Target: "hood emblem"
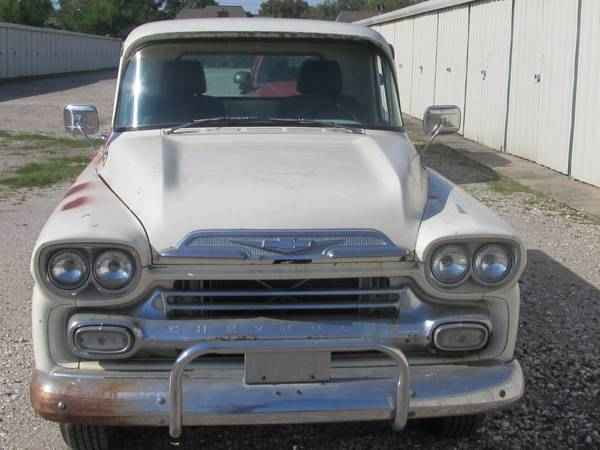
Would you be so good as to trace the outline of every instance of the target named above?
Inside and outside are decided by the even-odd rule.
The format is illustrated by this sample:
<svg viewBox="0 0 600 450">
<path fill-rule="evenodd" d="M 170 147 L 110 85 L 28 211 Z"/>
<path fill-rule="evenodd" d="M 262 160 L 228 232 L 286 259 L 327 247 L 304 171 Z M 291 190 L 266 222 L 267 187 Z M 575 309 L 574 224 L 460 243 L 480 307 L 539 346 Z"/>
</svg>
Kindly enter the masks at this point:
<svg viewBox="0 0 600 450">
<path fill-rule="evenodd" d="M 243 246 L 266 251 L 273 253 L 285 255 L 296 255 L 306 253 L 319 253 L 327 248 L 338 245 L 343 244 L 344 240 L 321 240 L 317 241 L 309 239 L 295 238 L 277 238 L 275 239 L 265 239 L 261 242 L 241 240 L 231 241 L 234 243 Z"/>
</svg>

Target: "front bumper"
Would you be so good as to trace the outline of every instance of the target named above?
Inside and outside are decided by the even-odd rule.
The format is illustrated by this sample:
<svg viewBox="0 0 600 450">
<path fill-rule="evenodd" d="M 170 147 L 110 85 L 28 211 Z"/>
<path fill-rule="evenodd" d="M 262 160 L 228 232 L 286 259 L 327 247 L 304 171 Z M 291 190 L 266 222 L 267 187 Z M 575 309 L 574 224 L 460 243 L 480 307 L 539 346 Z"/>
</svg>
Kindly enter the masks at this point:
<svg viewBox="0 0 600 450">
<path fill-rule="evenodd" d="M 31 387 L 31 399 L 35 410 L 46 419 L 61 422 L 113 425 L 169 426 L 171 437 L 180 437 L 182 426 L 270 424 L 392 420 L 396 429 L 401 429 L 409 418 L 418 418 L 475 414 L 508 406 L 522 397 L 524 390 L 523 374 L 519 362 L 493 365 L 451 365 L 409 366 L 401 351 L 383 344 L 358 342 L 300 341 L 281 341 L 269 343 L 254 341 L 226 341 L 194 345 L 182 353 L 169 374 L 148 372 L 102 372 L 62 369 L 49 373 L 35 371 Z M 330 351 L 356 351 L 373 350 L 386 353 L 397 365 L 365 367 L 337 366 L 332 368 L 331 381 L 312 383 L 246 385 L 243 380 L 243 372 L 238 369 L 203 369 L 184 372 L 189 363 L 206 354 L 231 354 L 250 351 L 270 352 L 283 350 L 292 352 L 317 350 Z"/>
</svg>

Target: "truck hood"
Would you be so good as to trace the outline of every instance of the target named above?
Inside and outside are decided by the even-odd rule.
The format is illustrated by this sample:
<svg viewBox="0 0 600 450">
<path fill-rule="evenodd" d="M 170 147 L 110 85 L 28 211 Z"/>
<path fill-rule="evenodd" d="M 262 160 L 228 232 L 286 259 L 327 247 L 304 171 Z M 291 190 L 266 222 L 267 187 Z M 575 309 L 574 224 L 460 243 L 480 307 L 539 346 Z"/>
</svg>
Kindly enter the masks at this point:
<svg viewBox="0 0 600 450">
<path fill-rule="evenodd" d="M 405 134 L 381 131 L 357 133 L 339 129 L 297 128 L 198 129 L 167 135 L 157 130 L 126 132 L 111 139 L 104 164 L 98 173 L 139 219 L 147 232 L 151 246 L 159 255 L 178 247 L 186 236 L 202 230 L 375 230 L 383 234 L 398 247 L 413 251 L 427 193 L 426 176 L 414 148 Z"/>
</svg>

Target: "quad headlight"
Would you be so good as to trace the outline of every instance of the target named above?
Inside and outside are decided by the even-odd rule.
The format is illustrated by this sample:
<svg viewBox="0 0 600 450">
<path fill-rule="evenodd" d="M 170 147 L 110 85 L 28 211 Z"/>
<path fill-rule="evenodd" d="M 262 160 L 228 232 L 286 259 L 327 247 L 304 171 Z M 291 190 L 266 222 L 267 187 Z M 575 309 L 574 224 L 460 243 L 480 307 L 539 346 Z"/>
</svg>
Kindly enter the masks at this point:
<svg viewBox="0 0 600 450">
<path fill-rule="evenodd" d="M 493 244 L 486 245 L 479 249 L 476 253 L 473 260 L 473 272 L 476 280 L 484 284 L 498 284 L 505 280 L 511 270 L 512 264 L 512 255 L 506 247 L 500 245 Z"/>
<path fill-rule="evenodd" d="M 75 290 L 81 287 L 87 282 L 89 274 L 89 267 L 85 255 L 77 250 L 70 249 L 66 249 L 55 252 L 48 261 L 48 277 L 51 283 L 57 288 L 65 290 Z"/>
<path fill-rule="evenodd" d="M 431 280 L 442 287 L 453 288 L 472 282 L 487 287 L 498 286 L 514 276 L 522 261 L 521 251 L 518 244 L 500 240 L 496 242 L 469 241 L 465 240 L 443 244 L 432 250 L 428 259 L 429 271 L 428 275 Z"/>
<path fill-rule="evenodd" d="M 134 263 L 131 257 L 123 251 L 119 250 L 110 250 L 102 253 L 97 256 L 94 263 L 94 276 L 99 285 L 104 289 L 113 290 L 119 290 L 128 285 L 133 278 L 134 274 Z"/>
<path fill-rule="evenodd" d="M 455 285 L 463 281 L 466 277 L 470 268 L 470 259 L 466 249 L 462 246 L 458 245 L 445 245 L 436 250 L 431 260 L 431 270 L 433 275 L 438 282 L 447 285 Z"/>
<path fill-rule="evenodd" d="M 71 294 L 75 292 L 87 292 L 89 288 L 105 294 L 120 294 L 132 284 L 136 278 L 138 264 L 133 252 L 122 248 L 114 248 L 93 244 L 84 244 L 75 248 L 69 248 L 49 249 L 42 253 L 40 260 L 40 272 L 45 273 L 46 284 L 51 288 L 60 292 L 65 291 Z"/>
</svg>

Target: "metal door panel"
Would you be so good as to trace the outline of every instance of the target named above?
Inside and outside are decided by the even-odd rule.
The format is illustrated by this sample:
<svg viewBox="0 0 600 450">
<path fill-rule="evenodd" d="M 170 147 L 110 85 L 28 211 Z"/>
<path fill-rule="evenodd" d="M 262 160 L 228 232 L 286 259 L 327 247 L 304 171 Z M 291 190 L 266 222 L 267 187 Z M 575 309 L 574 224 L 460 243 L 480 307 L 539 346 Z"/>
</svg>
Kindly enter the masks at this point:
<svg viewBox="0 0 600 450">
<path fill-rule="evenodd" d="M 0 79 L 7 77 L 7 67 L 8 63 L 7 46 L 7 28 L 0 26 Z"/>
<path fill-rule="evenodd" d="M 413 65 L 413 29 L 414 21 L 409 19 L 396 23 L 396 37 L 394 46 L 396 55 L 396 67 L 398 78 L 400 100 L 403 112 L 409 112 L 410 106 L 410 99 L 412 87 Z"/>
<path fill-rule="evenodd" d="M 497 0 L 473 4 L 470 9 L 470 19 L 466 101 L 464 115 L 464 136 L 498 150 L 504 150 L 504 145 L 508 91 L 510 48 L 510 40 L 512 9 L 512 0 Z"/>
<path fill-rule="evenodd" d="M 537 162 L 565 174 L 568 173 L 570 139 L 571 135 L 573 96 L 575 69 L 575 55 L 577 43 L 578 0 L 543 0 L 543 32 L 541 42 L 542 65 L 540 101 L 540 118 L 538 136 Z"/>
<path fill-rule="evenodd" d="M 467 67 L 467 51 L 469 19 L 469 7 L 462 7 L 440 12 L 439 17 L 437 59 L 437 69 L 435 93 L 435 104 L 444 105 L 455 105 L 460 107 L 461 111 L 465 111 L 465 83 Z"/>
<path fill-rule="evenodd" d="M 539 136 L 542 120 L 540 115 L 541 99 L 541 79 L 543 67 L 542 54 L 544 35 L 544 29 L 542 20 L 545 0 L 515 0 L 515 11 L 513 45 L 513 58 L 511 76 L 511 90 L 507 142 L 507 151 L 511 153 L 534 161 L 538 161 Z"/>
<path fill-rule="evenodd" d="M 434 102 L 436 54 L 437 38 L 438 14 L 430 14 L 428 15 L 420 16 L 414 19 L 414 31 L 413 52 L 414 56 L 410 114 L 421 119 L 427 107 L 431 106 Z"/>
<path fill-rule="evenodd" d="M 583 0 L 581 15 L 581 32 L 576 104 L 571 176 L 594 185 L 600 186 L 600 128 L 598 122 L 600 115 L 600 2 L 596 0 Z"/>
</svg>

